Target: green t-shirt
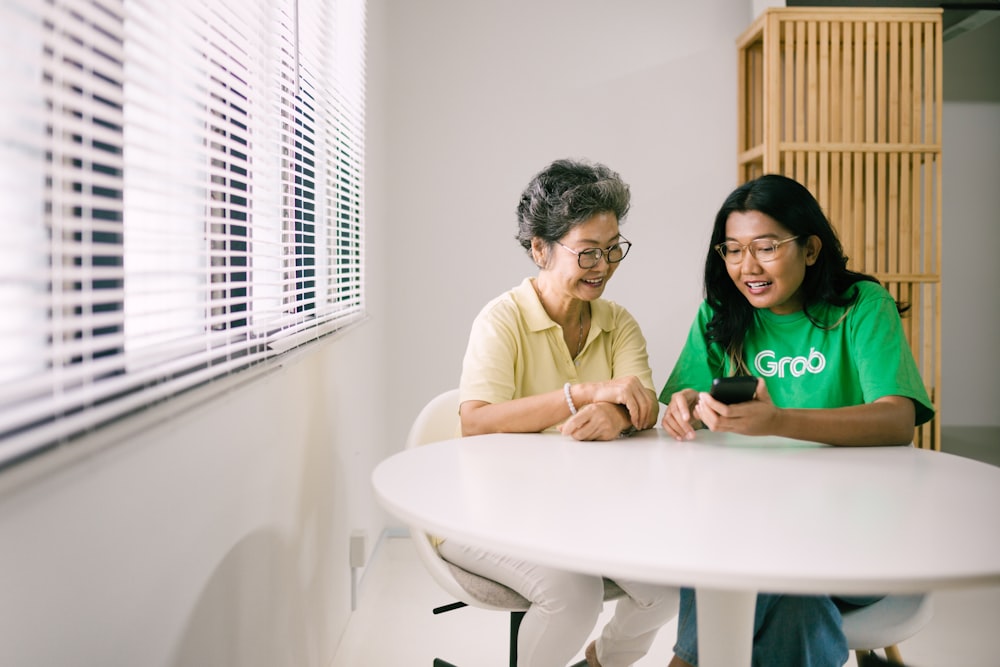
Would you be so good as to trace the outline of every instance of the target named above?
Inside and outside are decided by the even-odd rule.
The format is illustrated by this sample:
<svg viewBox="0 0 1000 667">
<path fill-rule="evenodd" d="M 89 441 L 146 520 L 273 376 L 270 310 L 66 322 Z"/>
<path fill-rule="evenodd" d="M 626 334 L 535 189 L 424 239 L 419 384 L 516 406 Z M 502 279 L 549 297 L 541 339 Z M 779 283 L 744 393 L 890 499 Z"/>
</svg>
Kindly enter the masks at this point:
<svg viewBox="0 0 1000 667">
<path fill-rule="evenodd" d="M 857 301 L 846 309 L 830 305 L 810 308 L 813 317 L 831 328 L 816 327 L 802 312 L 779 316 L 765 309 L 756 311 L 754 322 L 744 341 L 745 358 L 753 375 L 764 378 L 769 393 L 776 406 L 788 408 L 834 408 L 870 403 L 889 394 L 910 397 L 915 403 L 916 426 L 933 418 L 933 407 L 905 338 L 894 300 L 884 288 L 873 282 L 864 281 L 856 284 L 859 292 Z M 713 378 L 732 374 L 722 347 L 715 343 L 708 345 L 705 338 L 706 327 L 713 314 L 711 307 L 703 301 L 678 360 L 659 397 L 661 403 L 668 403 L 673 393 L 685 388 L 708 392 Z"/>
</svg>

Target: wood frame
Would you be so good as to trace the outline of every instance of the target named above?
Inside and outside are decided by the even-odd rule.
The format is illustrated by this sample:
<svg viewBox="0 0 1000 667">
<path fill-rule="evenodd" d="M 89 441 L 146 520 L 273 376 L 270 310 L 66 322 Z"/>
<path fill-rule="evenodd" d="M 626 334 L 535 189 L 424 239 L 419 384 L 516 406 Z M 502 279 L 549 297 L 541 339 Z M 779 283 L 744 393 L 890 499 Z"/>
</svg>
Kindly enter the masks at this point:
<svg viewBox="0 0 1000 667">
<path fill-rule="evenodd" d="M 875 275 L 897 299 L 911 306 L 903 321 L 906 336 L 938 415 L 940 410 L 941 366 L 941 213 L 942 9 L 788 8 L 767 8 L 738 39 L 738 181 L 742 183 L 765 173 L 780 173 L 799 180 L 815 195 L 840 236 L 851 269 Z M 915 431 L 915 445 L 940 450 L 940 421 L 937 417 Z"/>
</svg>

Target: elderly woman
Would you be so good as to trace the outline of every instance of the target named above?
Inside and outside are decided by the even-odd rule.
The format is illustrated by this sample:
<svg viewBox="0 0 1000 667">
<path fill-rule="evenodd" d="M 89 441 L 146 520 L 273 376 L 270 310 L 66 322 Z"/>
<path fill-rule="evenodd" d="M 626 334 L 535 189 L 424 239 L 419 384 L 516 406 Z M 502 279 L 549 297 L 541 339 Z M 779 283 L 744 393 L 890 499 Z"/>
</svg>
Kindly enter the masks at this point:
<svg viewBox="0 0 1000 667">
<path fill-rule="evenodd" d="M 578 440 L 614 440 L 625 434 L 655 426 L 658 408 L 644 337 L 633 317 L 622 307 L 600 297 L 631 246 L 618 229 L 630 206 L 630 189 L 616 173 L 601 165 L 560 159 L 537 174 L 523 191 L 517 211 L 519 241 L 538 268 L 538 274 L 489 302 L 474 321 L 464 361 L 460 389 L 462 435 L 555 430 Z M 585 642 L 603 607 L 603 579 L 541 566 L 449 540 L 437 545 L 442 557 L 458 566 L 509 586 L 532 603 L 520 626 L 517 664 L 521 667 L 550 667 L 566 664 Z M 677 589 L 615 579 L 626 595 L 618 600 L 613 618 L 585 651 L 589 666 L 613 667 L 631 665 L 647 653 L 659 628 L 675 615 L 679 597 Z"/>
</svg>

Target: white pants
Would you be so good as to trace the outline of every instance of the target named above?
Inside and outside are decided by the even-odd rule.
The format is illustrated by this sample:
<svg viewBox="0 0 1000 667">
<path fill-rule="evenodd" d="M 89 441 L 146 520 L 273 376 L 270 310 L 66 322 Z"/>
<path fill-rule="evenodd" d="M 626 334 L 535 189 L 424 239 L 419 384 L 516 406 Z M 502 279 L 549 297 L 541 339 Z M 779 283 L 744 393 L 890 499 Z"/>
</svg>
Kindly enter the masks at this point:
<svg viewBox="0 0 1000 667">
<path fill-rule="evenodd" d="M 602 578 L 535 565 L 513 558 L 446 540 L 438 548 L 444 559 L 468 571 L 498 582 L 514 590 L 532 603 L 520 626 L 518 637 L 518 667 L 554 667 L 566 665 L 583 646 L 603 608 L 603 583 Z M 673 618 L 678 611 L 679 593 L 678 588 L 614 579 L 626 595 L 618 599 L 613 617 L 603 629 L 597 644 L 597 655 L 602 667 L 628 667 L 648 652 L 659 628 Z"/>
</svg>

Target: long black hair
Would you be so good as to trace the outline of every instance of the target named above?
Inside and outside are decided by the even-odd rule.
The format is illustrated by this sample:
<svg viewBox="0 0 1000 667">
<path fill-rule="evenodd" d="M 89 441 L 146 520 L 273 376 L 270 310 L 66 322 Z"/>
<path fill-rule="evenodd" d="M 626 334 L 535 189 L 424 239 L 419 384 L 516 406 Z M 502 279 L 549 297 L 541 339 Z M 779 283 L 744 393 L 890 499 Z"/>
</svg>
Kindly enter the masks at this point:
<svg viewBox="0 0 1000 667">
<path fill-rule="evenodd" d="M 862 281 L 879 282 L 875 277 L 847 269 L 848 258 L 844 254 L 840 240 L 818 203 L 809 190 L 793 179 L 770 173 L 737 187 L 726 199 L 717 214 L 705 262 L 704 285 L 706 300 L 715 312 L 706 329 L 706 341 L 718 343 L 725 351 L 736 374 L 749 374 L 743 353 L 744 337 L 754 323 L 755 309 L 738 289 L 729 275 L 724 260 L 713 248 L 726 240 L 726 223 L 731 213 L 756 211 L 771 217 L 798 238 L 793 242 L 804 247 L 810 236 L 817 236 L 822 245 L 815 263 L 807 267 L 801 289 L 805 315 L 816 327 L 831 328 L 839 322 L 823 322 L 818 319 L 815 306 L 825 303 L 847 308 L 857 300 L 858 290 L 851 287 Z M 902 313 L 907 307 L 896 304 Z"/>
</svg>

